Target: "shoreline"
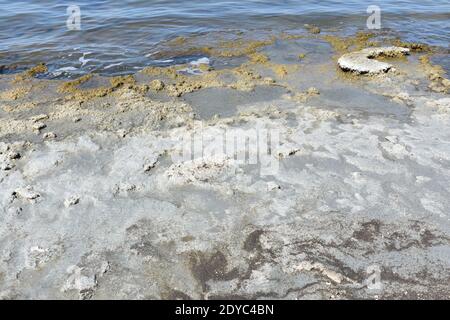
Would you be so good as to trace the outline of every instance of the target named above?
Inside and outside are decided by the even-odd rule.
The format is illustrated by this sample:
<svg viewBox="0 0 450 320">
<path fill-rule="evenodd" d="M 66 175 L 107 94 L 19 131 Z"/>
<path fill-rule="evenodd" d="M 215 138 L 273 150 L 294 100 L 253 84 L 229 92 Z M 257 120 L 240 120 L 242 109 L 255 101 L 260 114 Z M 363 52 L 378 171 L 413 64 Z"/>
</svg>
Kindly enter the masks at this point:
<svg viewBox="0 0 450 320">
<path fill-rule="evenodd" d="M 444 69 L 431 61 L 435 50 L 425 45 L 387 41 L 362 33 L 346 38 L 318 35 L 278 37 L 274 39 L 223 43 L 220 47 L 204 49 L 205 55 L 177 66 L 147 68 L 131 76 L 108 77 L 86 75 L 74 80 L 35 79 L 46 70 L 43 64 L 17 75 L 0 75 L 0 298 L 11 299 L 232 299 L 449 299 L 450 224 L 448 216 L 450 209 L 450 85 Z M 279 141 L 269 150 L 279 166 L 274 174 L 262 175 L 258 163 L 240 164 L 234 155 L 219 153 L 216 139 L 233 130 L 255 130 L 279 130 Z M 392 66 L 384 73 L 366 75 L 340 71 L 338 60 L 347 53 L 393 45 L 410 48 L 409 55 L 375 58 Z M 203 150 L 216 151 L 204 157 L 176 162 L 176 155 L 195 144 L 187 138 L 200 134 Z M 374 288 L 366 281 L 377 271 L 382 285 Z M 254 142 L 248 139 L 248 158 L 256 154 Z M 232 59 L 233 65 L 214 64 L 222 58 Z"/>
</svg>

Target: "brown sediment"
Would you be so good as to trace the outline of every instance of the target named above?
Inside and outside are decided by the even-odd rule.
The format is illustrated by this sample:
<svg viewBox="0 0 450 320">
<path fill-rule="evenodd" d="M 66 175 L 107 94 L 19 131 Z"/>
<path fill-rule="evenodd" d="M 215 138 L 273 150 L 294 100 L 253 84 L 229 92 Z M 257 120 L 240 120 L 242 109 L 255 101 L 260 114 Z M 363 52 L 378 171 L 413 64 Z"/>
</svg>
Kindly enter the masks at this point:
<svg viewBox="0 0 450 320">
<path fill-rule="evenodd" d="M 165 86 L 165 83 L 163 81 L 159 80 L 154 80 L 150 82 L 150 87 L 152 90 L 159 91 L 163 90 Z"/>
<path fill-rule="evenodd" d="M 59 92 L 62 93 L 72 93 L 78 90 L 78 86 L 90 80 L 93 76 L 92 74 L 87 74 L 85 75 L 80 77 L 75 80 L 66 82 L 60 85 L 58 89 Z"/>
<path fill-rule="evenodd" d="M 126 87 L 130 88 L 134 86 L 136 83 L 136 82 L 135 78 L 131 75 L 127 75 L 125 76 L 120 76 L 112 77 L 110 80 L 111 85 L 113 88 Z"/>
<path fill-rule="evenodd" d="M 138 85 L 136 81 L 132 75 L 122 76 L 113 77 L 109 79 L 111 86 L 109 87 L 101 87 L 89 89 L 82 89 L 78 87 L 83 84 L 92 79 L 93 75 L 92 74 L 88 74 L 75 80 L 66 82 L 59 86 L 58 91 L 60 93 L 64 93 L 68 94 L 65 99 L 72 100 L 70 99 L 79 100 L 90 100 L 94 98 L 103 97 L 113 92 L 118 89 L 123 88 L 133 89 L 136 93 L 137 92 L 144 94 L 149 90 L 149 86 L 144 84 Z"/>
<path fill-rule="evenodd" d="M 267 40 L 248 41 L 242 39 L 234 41 L 228 41 L 220 43 L 218 48 L 214 48 L 210 50 L 211 55 L 215 56 L 224 57 L 231 57 L 248 56 L 256 53 L 258 49 L 272 44 L 276 41 L 276 37 L 272 37 L 271 39 Z"/>
<path fill-rule="evenodd" d="M 142 70 L 141 73 L 151 76 L 164 76 L 169 78 L 174 79 L 185 77 L 185 76 L 177 72 L 180 68 L 180 66 L 171 66 L 169 67 L 147 67 Z"/>
<path fill-rule="evenodd" d="M 326 35 L 321 38 L 330 43 L 335 50 L 339 53 L 346 53 L 352 51 L 360 50 L 366 47 L 368 47 L 375 43 L 372 41 L 368 41 L 377 35 L 373 33 L 369 32 L 359 32 L 353 37 L 341 37 L 333 35 Z"/>
<path fill-rule="evenodd" d="M 306 24 L 303 26 L 306 28 L 309 33 L 314 34 L 318 34 L 322 31 L 321 30 L 318 26 L 314 25 Z"/>
<path fill-rule="evenodd" d="M 201 74 L 188 76 L 179 72 L 188 66 L 183 65 L 168 67 L 149 67 L 144 69 L 141 73 L 154 77 L 161 77 L 170 79 L 175 81 L 172 83 L 166 83 L 162 86 L 154 81 L 161 81 L 161 79 L 156 79 L 152 81 L 151 88 L 154 83 L 157 88 L 153 90 L 167 90 L 169 95 L 179 97 L 186 93 L 197 91 L 204 88 L 221 87 L 227 87 L 242 91 L 251 91 L 258 85 L 270 85 L 276 82 L 274 79 L 264 78 L 254 69 L 255 65 L 261 65 L 273 71 L 277 76 L 281 78 L 288 74 L 288 66 L 277 64 L 270 62 L 270 60 L 265 54 L 257 52 L 252 52 L 248 55 L 251 60 L 237 67 L 223 70 L 215 70 L 208 65 L 201 65 L 197 68 L 203 72 Z M 222 81 L 220 77 L 227 74 L 231 75 L 235 78 L 234 82 L 227 84 Z M 253 45 L 249 47 L 255 48 L 258 45 Z M 248 51 L 247 46 L 244 51 Z"/>
<path fill-rule="evenodd" d="M 312 97 L 320 95 L 320 91 L 317 88 L 313 87 L 309 87 L 305 92 L 297 93 L 292 96 L 292 98 L 294 101 L 303 102 L 301 103 L 305 102 Z"/>
<path fill-rule="evenodd" d="M 107 88 L 103 87 L 91 89 L 80 89 L 79 86 L 83 84 L 92 79 L 93 75 L 91 74 L 87 74 L 75 80 L 66 82 L 59 86 L 58 91 L 60 93 L 64 93 L 68 94 L 65 99 L 72 100 L 70 99 L 79 100 L 88 100 L 92 99 L 96 97 L 103 97 L 112 92 L 112 88 Z"/>
<path fill-rule="evenodd" d="M 34 77 L 39 74 L 45 73 L 48 72 L 48 69 L 45 63 L 41 63 L 17 75 L 16 76 L 13 82 L 17 83 Z"/>
<path fill-rule="evenodd" d="M 261 48 L 272 44 L 276 41 L 276 37 L 274 36 L 269 39 L 263 40 L 255 40 L 253 41 L 241 38 L 234 40 L 219 41 L 216 46 L 200 46 L 190 43 L 190 38 L 180 37 L 173 39 L 166 43 L 167 46 L 171 47 L 171 55 L 174 56 L 196 54 L 204 54 L 208 56 L 212 56 L 226 58 L 248 56 L 257 52 Z M 155 57 L 163 56 L 167 56 L 167 54 L 157 53 Z M 182 45 L 184 48 L 179 49 Z"/>
<path fill-rule="evenodd" d="M 206 53 L 211 56 L 228 57 L 246 56 L 250 60 L 237 67 L 223 70 L 215 70 L 207 64 L 201 64 L 195 68 L 203 72 L 198 75 L 183 75 L 182 70 L 190 66 L 186 64 L 166 67 L 148 67 L 141 71 L 142 74 L 147 75 L 153 78 L 150 83 L 140 85 L 132 75 L 115 77 L 110 79 L 111 87 L 101 87 L 90 89 L 81 89 L 80 85 L 90 80 L 93 75 L 87 75 L 75 80 L 64 83 L 57 89 L 61 93 L 67 93 L 66 98 L 70 99 L 87 100 L 98 97 L 103 97 L 121 88 L 127 88 L 139 93 L 145 94 L 150 89 L 157 91 L 164 91 L 171 96 L 179 97 L 186 93 L 197 91 L 205 88 L 220 87 L 227 87 L 243 91 L 251 91 L 258 85 L 272 85 L 280 78 L 286 77 L 291 71 L 300 69 L 300 64 L 285 65 L 271 62 L 269 57 L 259 49 L 274 43 L 278 39 L 274 36 L 265 40 L 248 41 L 241 39 L 234 41 L 221 41 L 216 48 L 208 47 L 187 49 Z M 353 37 L 344 38 L 328 35 L 322 37 L 327 41 L 339 52 L 361 48 L 374 44 L 369 41 L 376 34 L 362 32 Z M 273 72 L 275 79 L 263 77 L 257 72 L 259 65 Z M 176 46 L 186 45 L 189 39 L 179 37 L 171 41 L 169 45 Z M 26 73 L 32 75 L 46 70 L 43 66 L 39 65 Z M 305 36 L 282 35 L 281 38 L 297 39 Z M 298 57 L 302 60 L 306 55 L 302 53 Z M 233 78 L 221 77 L 231 75 Z M 298 94 L 302 96 L 303 92 Z M 226 81 L 223 79 L 231 79 Z"/>
<path fill-rule="evenodd" d="M 19 87 L 19 88 L 10 89 L 10 90 L 3 92 L 0 94 L 0 98 L 3 100 L 11 101 L 13 100 L 17 100 L 22 98 L 28 94 L 29 91 L 30 90 L 23 87 Z"/>
<path fill-rule="evenodd" d="M 288 68 L 286 65 L 278 64 L 271 64 L 271 68 L 276 75 L 281 78 L 285 77 L 288 73 Z"/>
<path fill-rule="evenodd" d="M 416 52 L 430 52 L 433 50 L 432 49 L 429 45 L 420 43 L 405 42 L 400 40 L 401 39 L 396 39 L 392 41 L 392 44 L 399 47 L 409 48 L 411 51 Z"/>
<path fill-rule="evenodd" d="M 247 55 L 250 59 L 248 63 L 243 63 L 245 64 L 241 65 L 241 70 L 252 65 L 255 65 L 260 64 L 273 71 L 277 77 L 281 78 L 285 77 L 288 73 L 288 69 L 298 69 L 299 65 L 291 65 L 279 64 L 271 62 L 268 56 L 262 53 L 258 52 Z M 258 79 L 261 77 L 257 78 Z"/>
<path fill-rule="evenodd" d="M 170 43 L 172 45 L 181 46 L 179 45 L 184 45 L 186 42 L 187 41 L 185 37 L 181 36 L 177 37 L 171 40 Z"/>
<path fill-rule="evenodd" d="M 269 60 L 269 59 L 265 54 L 259 53 L 253 53 L 249 55 L 250 62 L 255 63 L 263 64 L 268 62 Z"/>
<path fill-rule="evenodd" d="M 215 70 L 214 69 L 214 68 L 208 64 L 199 64 L 197 68 L 201 71 L 203 72 L 207 72 Z"/>
<path fill-rule="evenodd" d="M 216 47 L 194 47 L 183 49 L 182 53 L 186 54 L 190 52 L 203 53 L 209 56 L 227 58 L 248 56 L 249 61 L 235 68 L 231 69 L 217 71 L 207 64 L 200 65 L 196 68 L 204 73 L 198 75 L 188 76 L 179 72 L 189 66 L 182 65 L 167 67 L 148 67 L 141 71 L 143 74 L 154 77 L 161 77 L 171 79 L 176 83 L 168 83 L 161 89 L 166 89 L 170 96 L 178 96 L 204 88 L 224 86 L 243 91 L 250 91 L 254 89 L 256 85 L 268 85 L 272 84 L 276 81 L 272 79 L 263 79 L 254 69 L 254 65 L 261 65 L 273 71 L 277 77 L 282 78 L 288 74 L 288 70 L 299 66 L 290 66 L 272 63 L 266 55 L 258 50 L 275 42 L 277 38 L 273 35 L 270 39 L 251 41 L 240 39 L 233 41 L 220 41 Z M 228 74 L 234 75 L 236 79 L 233 83 L 226 85 L 218 79 L 220 75 Z M 168 43 L 169 46 L 175 46 L 186 45 L 189 39 L 183 38 L 176 38 Z M 296 35 L 291 38 L 298 38 Z"/>
<path fill-rule="evenodd" d="M 110 81 L 113 90 L 121 88 L 124 88 L 131 89 L 138 93 L 143 94 L 147 93 L 150 88 L 150 86 L 146 84 L 137 84 L 137 83 L 133 75 L 127 75 L 125 76 L 119 76 L 111 78 Z"/>
<path fill-rule="evenodd" d="M 285 32 L 283 32 L 279 35 L 279 39 L 282 40 L 295 40 L 302 39 L 306 37 L 305 35 L 295 35 L 289 34 Z"/>
<path fill-rule="evenodd" d="M 425 73 L 430 81 L 429 87 L 432 91 L 436 92 L 445 93 L 450 93 L 450 80 L 445 77 L 446 72 L 441 66 L 437 65 L 433 65 L 430 60 L 431 54 L 425 54 L 419 58 L 419 60 Z"/>
</svg>

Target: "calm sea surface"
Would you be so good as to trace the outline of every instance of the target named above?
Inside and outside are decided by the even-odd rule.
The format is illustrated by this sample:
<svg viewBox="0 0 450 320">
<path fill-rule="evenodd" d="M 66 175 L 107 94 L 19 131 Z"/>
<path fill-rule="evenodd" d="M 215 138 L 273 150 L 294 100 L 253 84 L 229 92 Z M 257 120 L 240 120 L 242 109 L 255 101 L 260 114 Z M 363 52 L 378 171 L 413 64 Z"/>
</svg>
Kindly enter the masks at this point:
<svg viewBox="0 0 450 320">
<path fill-rule="evenodd" d="M 373 1 L 351 0 L 343 1 L 321 0 L 242 0 L 238 1 L 204 0 L 177 1 L 171 0 L 75 0 L 71 1 L 43 0 L 8 1 L 0 0 L 0 65 L 10 66 L 15 65 L 18 70 L 38 62 L 47 62 L 54 77 L 93 71 L 108 74 L 120 74 L 158 63 L 152 56 L 164 42 L 177 37 L 228 32 L 258 33 L 301 30 L 305 23 L 315 24 L 324 29 L 344 34 L 366 29 L 367 11 L 368 5 L 378 5 L 382 11 L 382 28 L 397 35 L 406 40 L 421 42 L 448 48 L 450 40 L 450 0 L 381 0 Z M 80 31 L 68 30 L 66 23 L 68 18 L 67 9 L 69 5 L 77 5 L 80 9 Z M 0 68 L 7 72 L 8 68 Z"/>
</svg>

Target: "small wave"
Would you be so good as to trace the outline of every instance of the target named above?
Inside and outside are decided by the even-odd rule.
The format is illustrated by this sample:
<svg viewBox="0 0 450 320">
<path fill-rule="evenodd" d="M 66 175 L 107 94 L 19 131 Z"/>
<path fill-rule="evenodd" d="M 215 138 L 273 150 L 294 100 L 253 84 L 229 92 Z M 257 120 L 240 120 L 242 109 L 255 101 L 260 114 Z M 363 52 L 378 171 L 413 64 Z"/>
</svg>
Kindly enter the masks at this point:
<svg viewBox="0 0 450 320">
<path fill-rule="evenodd" d="M 85 59 L 86 56 L 92 54 L 92 52 L 85 52 L 87 53 L 83 53 L 82 57 L 79 58 L 79 62 L 82 63 L 81 67 L 83 67 L 89 62 L 93 60 L 94 59 Z"/>
<path fill-rule="evenodd" d="M 200 58 L 189 63 L 192 65 L 197 67 L 201 65 L 201 64 L 208 65 L 210 64 L 210 59 L 206 57 L 201 57 L 203 58 Z"/>
<path fill-rule="evenodd" d="M 110 65 L 104 67 L 105 70 L 109 69 L 114 67 L 123 65 L 123 62 L 121 62 L 119 63 L 110 64 Z"/>
</svg>

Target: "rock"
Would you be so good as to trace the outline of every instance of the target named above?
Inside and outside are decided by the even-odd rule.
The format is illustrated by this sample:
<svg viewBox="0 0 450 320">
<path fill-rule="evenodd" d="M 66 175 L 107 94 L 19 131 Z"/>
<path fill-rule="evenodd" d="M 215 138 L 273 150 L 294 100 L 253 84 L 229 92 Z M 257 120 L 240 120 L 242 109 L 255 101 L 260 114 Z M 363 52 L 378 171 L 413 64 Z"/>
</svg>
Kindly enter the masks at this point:
<svg viewBox="0 0 450 320">
<path fill-rule="evenodd" d="M 97 282 L 95 274 L 93 275 L 86 275 L 82 274 L 83 269 L 77 266 L 72 266 L 67 269 L 67 271 L 70 275 L 65 283 L 61 289 L 61 291 L 66 292 L 72 290 L 76 290 L 79 294 L 81 299 L 89 298 L 92 294 L 97 286 Z"/>
<path fill-rule="evenodd" d="M 270 85 L 270 84 L 274 84 L 276 82 L 273 78 L 267 77 L 266 76 L 263 80 L 265 84 Z"/>
<path fill-rule="evenodd" d="M 398 138 L 394 136 L 388 136 L 384 138 L 387 139 L 385 140 L 387 141 L 379 143 L 381 148 L 391 159 L 395 159 L 399 160 L 403 159 L 408 156 L 409 156 L 409 152 L 407 148 L 402 144 L 398 142 Z"/>
<path fill-rule="evenodd" d="M 110 264 L 108 261 L 103 261 L 100 267 L 99 272 L 100 277 L 101 277 L 105 274 L 111 269 Z"/>
<path fill-rule="evenodd" d="M 4 142 L 0 142 L 0 154 L 3 154 L 7 152 L 7 150 L 8 152 L 10 148 L 9 144 L 8 144 Z"/>
<path fill-rule="evenodd" d="M 322 30 L 318 27 L 314 25 L 306 24 L 304 26 L 308 31 L 309 32 L 312 34 L 319 34 L 321 31 Z"/>
<path fill-rule="evenodd" d="M 443 98 L 441 99 L 428 101 L 426 104 L 427 107 L 431 107 L 436 109 L 439 113 L 444 114 L 449 114 L 450 112 L 450 98 Z"/>
<path fill-rule="evenodd" d="M 44 248 L 39 246 L 32 246 L 27 252 L 25 259 L 26 264 L 27 268 L 32 269 L 37 269 L 45 265 L 55 257 L 61 254 L 62 250 L 61 246 L 55 245 L 48 248 Z"/>
<path fill-rule="evenodd" d="M 113 189 L 113 193 L 115 196 L 121 194 L 126 195 L 130 192 L 136 191 L 137 190 L 137 186 L 133 184 L 129 183 L 119 183 L 121 184 L 116 184 Z"/>
<path fill-rule="evenodd" d="M 291 98 L 296 101 L 301 102 L 305 102 L 310 98 L 315 96 L 320 95 L 320 91 L 316 88 L 314 87 L 310 87 L 304 92 L 297 93 L 292 97 Z"/>
<path fill-rule="evenodd" d="M 235 161 L 223 155 L 219 155 L 212 157 L 205 157 L 183 162 L 172 164 L 165 173 L 166 178 L 173 184 L 177 185 L 190 184 L 207 183 L 227 170 L 233 167 L 234 162 Z"/>
<path fill-rule="evenodd" d="M 354 72 L 360 74 L 376 74 L 389 71 L 393 65 L 375 60 L 373 59 L 380 56 L 395 57 L 406 55 L 410 52 L 410 49 L 399 47 L 379 47 L 377 48 L 370 48 L 364 49 L 360 51 L 349 53 L 344 55 L 338 60 L 338 64 L 342 70 Z"/>
<path fill-rule="evenodd" d="M 69 207 L 75 205 L 79 203 L 80 199 L 78 196 L 72 196 L 70 197 L 64 201 L 64 204 L 67 209 Z"/>
<path fill-rule="evenodd" d="M 49 118 L 49 116 L 45 114 L 39 114 L 41 115 L 37 115 L 30 118 L 31 121 L 36 122 L 43 120 L 45 120 Z"/>
<path fill-rule="evenodd" d="M 44 134 L 43 137 L 45 139 L 54 139 L 58 136 L 54 133 L 52 132 L 48 132 Z"/>
<path fill-rule="evenodd" d="M 309 95 L 320 95 L 320 91 L 316 88 L 314 87 L 310 87 L 307 91 L 306 93 Z"/>
<path fill-rule="evenodd" d="M 152 170 L 156 165 L 158 163 L 159 155 L 158 156 L 154 156 L 151 158 L 146 160 L 148 161 L 143 165 L 144 171 L 144 172 L 148 172 Z"/>
<path fill-rule="evenodd" d="M 18 151 L 21 151 L 24 146 L 24 143 L 15 143 L 11 144 L 3 143 L 4 142 L 0 143 L 0 170 L 4 170 L 5 171 L 13 169 L 15 166 L 14 160 L 17 160 L 21 158 L 21 153 Z"/>
<path fill-rule="evenodd" d="M 445 87 L 450 88 L 450 80 L 448 79 L 444 79 L 443 78 L 442 83 Z"/>
<path fill-rule="evenodd" d="M 150 88 L 156 91 L 160 91 L 164 89 L 165 85 L 161 80 L 152 80 L 150 84 Z"/>
<path fill-rule="evenodd" d="M 267 183 L 267 191 L 269 191 L 278 190 L 282 188 L 276 183 L 272 181 L 271 181 Z"/>
<path fill-rule="evenodd" d="M 128 132 L 127 130 L 123 129 L 119 129 L 117 132 L 117 135 L 118 133 L 119 137 L 124 138 L 127 136 Z"/>
<path fill-rule="evenodd" d="M 352 283 L 354 282 L 354 281 L 343 275 L 332 270 L 326 268 L 323 264 L 319 263 L 316 263 L 308 261 L 302 261 L 299 265 L 294 268 L 298 271 L 317 271 L 331 280 L 336 283 L 339 284 L 345 281 Z"/>
<path fill-rule="evenodd" d="M 21 156 L 19 152 L 17 152 L 13 151 L 8 154 L 9 159 L 14 160 L 20 159 Z"/>
<path fill-rule="evenodd" d="M 2 155 L 1 157 L 0 155 L 0 170 L 7 171 L 13 169 L 15 166 L 11 161 Z"/>
<path fill-rule="evenodd" d="M 46 128 L 46 124 L 45 124 L 41 122 L 37 122 L 33 125 L 33 129 L 37 131 L 39 131 L 45 128 Z"/>
<path fill-rule="evenodd" d="M 27 187 L 22 187 L 18 188 L 13 192 L 13 196 L 18 197 L 20 197 L 30 201 L 33 202 L 40 197 L 40 194 L 34 191 L 32 187 L 30 186 L 25 186 Z"/>
</svg>

